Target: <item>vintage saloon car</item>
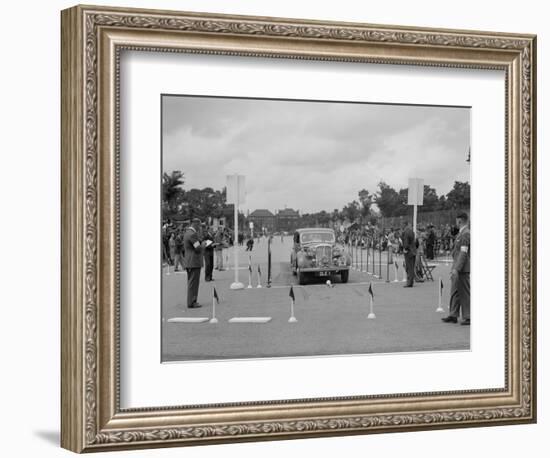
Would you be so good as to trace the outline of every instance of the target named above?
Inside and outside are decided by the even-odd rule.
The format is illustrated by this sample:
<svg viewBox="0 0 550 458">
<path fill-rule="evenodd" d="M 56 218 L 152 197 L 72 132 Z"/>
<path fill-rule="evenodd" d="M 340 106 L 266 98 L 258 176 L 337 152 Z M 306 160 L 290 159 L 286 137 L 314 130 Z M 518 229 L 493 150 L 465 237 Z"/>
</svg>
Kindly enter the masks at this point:
<svg viewBox="0 0 550 458">
<path fill-rule="evenodd" d="M 304 284 L 308 276 L 323 277 L 329 277 L 333 275 L 340 275 L 342 283 L 347 283 L 349 276 L 349 271 L 351 263 L 351 259 L 341 246 L 337 245 L 334 230 L 326 228 L 303 228 L 296 231 L 294 235 L 293 246 L 290 263 L 293 274 L 298 276 L 299 284 Z"/>
</svg>

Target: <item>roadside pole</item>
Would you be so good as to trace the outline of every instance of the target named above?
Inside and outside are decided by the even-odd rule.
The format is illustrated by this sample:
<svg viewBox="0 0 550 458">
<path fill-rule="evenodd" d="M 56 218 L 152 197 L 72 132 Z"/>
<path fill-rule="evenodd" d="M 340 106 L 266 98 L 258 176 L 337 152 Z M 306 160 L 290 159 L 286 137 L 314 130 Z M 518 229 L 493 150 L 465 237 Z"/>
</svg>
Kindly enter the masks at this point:
<svg viewBox="0 0 550 458">
<path fill-rule="evenodd" d="M 414 204 L 413 207 L 413 231 L 416 238 L 417 228 L 417 204 Z"/>
<path fill-rule="evenodd" d="M 238 242 L 238 211 L 240 202 L 244 200 L 245 191 L 244 184 L 244 176 L 242 175 L 235 174 L 227 176 L 227 201 L 233 203 L 234 207 L 234 227 L 233 240 L 234 262 L 234 281 L 230 286 L 231 289 L 236 290 L 244 288 L 244 284 L 239 281 Z"/>
<path fill-rule="evenodd" d="M 373 232 L 371 242 L 372 240 L 372 275 L 374 278 L 378 278 L 376 275 L 376 252 L 374 249 L 374 234 Z"/>
<path fill-rule="evenodd" d="M 370 243 L 370 241 L 367 233 L 367 236 L 366 241 L 367 239 L 366 246 L 366 250 L 367 248 L 366 255 L 366 273 L 369 274 L 370 274 L 369 261 Z"/>
<path fill-rule="evenodd" d="M 378 244 L 379 254 L 379 278 L 381 279 L 383 278 L 382 273 L 381 262 L 382 254 L 382 250 L 381 237 L 379 236 Z"/>
<path fill-rule="evenodd" d="M 361 266 L 360 271 L 363 272 L 363 237 L 361 237 L 360 250 L 360 262 Z"/>
<path fill-rule="evenodd" d="M 270 288 L 271 286 L 271 237 L 269 237 L 268 240 L 268 263 L 267 284 L 267 288 Z"/>
<path fill-rule="evenodd" d="M 389 241 L 388 239 L 387 248 L 387 263 L 386 282 L 390 282 L 390 246 Z"/>
<path fill-rule="evenodd" d="M 413 206 L 413 232 L 416 239 L 417 223 L 417 208 L 419 205 L 423 205 L 424 185 L 424 180 L 421 178 L 409 178 L 408 185 L 408 200 L 407 204 Z"/>
</svg>

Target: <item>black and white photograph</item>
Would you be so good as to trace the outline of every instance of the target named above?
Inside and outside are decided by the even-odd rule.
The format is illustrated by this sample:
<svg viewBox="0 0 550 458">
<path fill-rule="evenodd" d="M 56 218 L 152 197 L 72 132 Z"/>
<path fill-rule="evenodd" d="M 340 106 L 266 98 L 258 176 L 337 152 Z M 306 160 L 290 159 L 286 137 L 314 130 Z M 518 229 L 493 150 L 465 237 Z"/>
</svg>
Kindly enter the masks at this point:
<svg viewBox="0 0 550 458">
<path fill-rule="evenodd" d="M 161 98 L 162 134 L 161 270 L 162 280 L 162 362 L 439 351 L 466 351 L 470 349 L 470 107 L 303 100 L 264 99 L 165 94 Z"/>
</svg>

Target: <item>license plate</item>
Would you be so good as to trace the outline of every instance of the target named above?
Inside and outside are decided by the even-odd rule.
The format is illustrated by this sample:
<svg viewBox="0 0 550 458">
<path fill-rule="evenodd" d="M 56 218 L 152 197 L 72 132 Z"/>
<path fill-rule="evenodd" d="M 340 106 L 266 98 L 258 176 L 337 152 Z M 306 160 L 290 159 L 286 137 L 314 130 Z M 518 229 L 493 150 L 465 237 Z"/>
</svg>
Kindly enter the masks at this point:
<svg viewBox="0 0 550 458">
<path fill-rule="evenodd" d="M 331 275 L 329 271 L 319 271 L 318 273 L 317 271 L 317 276 L 329 276 Z"/>
</svg>

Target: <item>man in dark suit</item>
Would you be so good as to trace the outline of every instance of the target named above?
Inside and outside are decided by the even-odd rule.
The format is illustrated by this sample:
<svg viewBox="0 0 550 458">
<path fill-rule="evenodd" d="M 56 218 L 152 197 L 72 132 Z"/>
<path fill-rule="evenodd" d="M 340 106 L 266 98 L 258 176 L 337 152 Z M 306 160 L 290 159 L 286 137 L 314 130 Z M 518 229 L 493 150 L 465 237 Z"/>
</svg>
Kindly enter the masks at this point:
<svg viewBox="0 0 550 458">
<path fill-rule="evenodd" d="M 201 242 L 199 232 L 201 224 L 200 219 L 194 218 L 184 234 L 184 265 L 188 275 L 187 294 L 187 308 L 197 308 L 202 306 L 197 303 L 199 288 L 201 267 L 203 266 L 203 246 Z"/>
<path fill-rule="evenodd" d="M 407 276 L 407 284 L 403 287 L 413 287 L 413 285 L 415 274 L 415 266 L 416 254 L 417 250 L 416 245 L 415 235 L 412 229 L 409 227 L 408 222 L 404 221 L 404 226 L 402 238 L 403 245 L 403 249 L 405 260 L 405 265 Z"/>
<path fill-rule="evenodd" d="M 214 254 L 214 246 L 215 248 L 214 240 L 214 236 L 210 228 L 205 227 L 203 240 L 204 246 L 204 259 L 205 277 L 205 281 L 209 282 L 213 280 Z"/>
<path fill-rule="evenodd" d="M 426 258 L 429 260 L 433 260 L 435 256 L 435 251 L 434 253 L 436 238 L 434 227 L 433 225 L 429 225 L 428 228 L 428 234 L 426 240 Z"/>
<path fill-rule="evenodd" d="M 462 310 L 462 325 L 470 325 L 470 231 L 468 227 L 468 215 L 460 212 L 457 216 L 457 223 L 459 231 L 456 237 L 452 252 L 453 260 L 453 264 L 451 272 L 451 283 L 452 299 L 450 305 L 450 313 L 448 317 L 442 318 L 443 321 L 449 323 L 457 323 L 460 310 Z"/>
</svg>

